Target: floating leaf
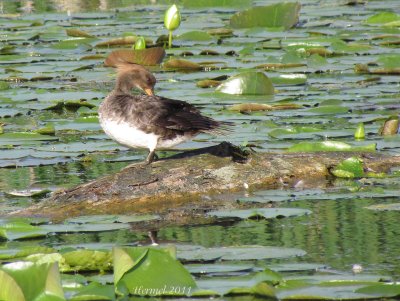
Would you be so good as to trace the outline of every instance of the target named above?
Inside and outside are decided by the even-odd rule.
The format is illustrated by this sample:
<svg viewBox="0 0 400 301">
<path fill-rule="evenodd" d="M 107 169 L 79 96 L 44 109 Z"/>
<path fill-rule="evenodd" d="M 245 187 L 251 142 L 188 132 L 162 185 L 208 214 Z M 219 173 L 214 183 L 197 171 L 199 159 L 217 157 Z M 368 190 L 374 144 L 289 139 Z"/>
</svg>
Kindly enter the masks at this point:
<svg viewBox="0 0 400 301">
<path fill-rule="evenodd" d="M 66 32 L 68 36 L 75 37 L 91 38 L 95 37 L 94 36 L 84 31 L 77 29 L 66 29 Z"/>
<path fill-rule="evenodd" d="M 164 68 L 168 69 L 181 70 L 199 70 L 203 68 L 200 64 L 192 62 L 187 60 L 181 59 L 172 59 L 174 58 L 170 59 L 163 64 Z"/>
<path fill-rule="evenodd" d="M 119 64 L 126 63 L 138 64 L 147 66 L 156 65 L 161 63 L 166 54 L 165 50 L 161 47 L 152 47 L 154 48 L 140 49 L 142 50 L 125 49 L 115 50 L 110 53 L 105 60 L 104 65 L 110 67 L 115 67 Z"/>
<path fill-rule="evenodd" d="M 14 240 L 41 237 L 45 236 L 49 232 L 39 226 L 34 226 L 26 222 L 20 221 L 15 221 L 0 225 L 0 238 L 8 240 Z"/>
<path fill-rule="evenodd" d="M 232 210 L 226 210 L 212 211 L 207 214 L 213 216 L 220 218 L 233 217 L 237 217 L 243 219 L 255 218 L 259 218 L 259 217 L 268 219 L 272 218 L 276 218 L 305 215 L 312 212 L 309 210 L 297 208 L 256 208 L 254 209 Z"/>
<path fill-rule="evenodd" d="M 272 105 L 256 103 L 244 103 L 242 104 L 236 104 L 228 107 L 229 112 L 230 111 L 248 112 L 257 111 L 262 111 L 281 110 L 288 110 L 297 109 L 301 107 L 300 105 L 294 104 L 278 104 Z"/>
<path fill-rule="evenodd" d="M 217 87 L 216 91 L 228 94 L 255 95 L 274 95 L 274 88 L 272 83 L 270 79 L 262 72 L 251 72 L 247 72 L 241 73 L 230 78 Z"/>
<path fill-rule="evenodd" d="M 349 110 L 348 108 L 343 106 L 337 105 L 321 105 L 321 106 L 313 108 L 308 109 L 307 112 L 313 113 L 316 114 L 324 114 L 322 115 L 331 114 L 344 114 L 348 112 Z"/>
<path fill-rule="evenodd" d="M 0 296 L 0 300 L 11 301 L 11 300 L 20 301 L 24 301 L 26 300 L 23 293 L 21 289 L 15 280 L 9 275 L 4 271 L 0 270 L 0 281 L 1 285 Z"/>
<path fill-rule="evenodd" d="M 274 129 L 268 133 L 270 136 L 276 138 L 285 138 L 285 136 L 290 135 L 294 135 L 302 133 L 310 133 L 319 132 L 322 130 L 319 128 L 312 127 L 298 126 L 291 126 L 293 127 L 278 128 Z"/>
<path fill-rule="evenodd" d="M 196 287 L 196 284 L 188 271 L 184 268 L 182 264 L 171 255 L 171 250 L 165 249 L 159 249 L 144 247 L 115 247 L 113 250 L 114 266 L 114 283 L 117 294 L 124 294 L 128 293 L 134 295 L 146 296 L 175 295 L 188 295 L 191 289 Z M 171 287 L 180 287 L 182 290 L 172 292 Z"/>
<path fill-rule="evenodd" d="M 108 251 L 90 250 L 84 249 L 81 249 L 68 252 L 62 252 L 61 254 L 65 261 L 65 264 L 70 267 L 63 271 L 104 271 L 112 269 L 112 253 Z"/>
<path fill-rule="evenodd" d="M 287 69 L 292 68 L 303 67 L 307 65 L 303 63 L 265 63 L 267 64 L 262 64 L 255 67 L 255 68 L 268 70 L 283 69 Z"/>
<path fill-rule="evenodd" d="M 383 67 L 386 68 L 400 68 L 400 55 L 383 55 L 385 56 L 380 56 L 377 61 L 379 64 L 383 64 Z"/>
<path fill-rule="evenodd" d="M 360 288 L 355 291 L 355 292 L 376 296 L 374 297 L 381 298 L 396 297 L 400 296 L 400 284 L 388 283 L 380 283 L 372 285 L 371 285 Z"/>
<path fill-rule="evenodd" d="M 298 23 L 299 17 L 299 13 L 301 5 L 297 2 L 284 2 L 286 3 L 281 3 L 265 6 L 254 7 L 244 11 L 237 13 L 231 17 L 230 22 L 231 27 L 236 28 L 261 27 L 282 27 L 288 29 L 292 27 Z"/>
<path fill-rule="evenodd" d="M 125 37 L 113 39 L 101 42 L 96 44 L 95 47 L 111 47 L 116 46 L 131 45 L 135 44 L 139 37 L 135 36 L 125 36 Z M 148 39 L 146 39 L 146 44 L 152 44 L 152 40 Z"/>
<path fill-rule="evenodd" d="M 189 31 L 191 32 L 186 32 L 177 37 L 176 39 L 180 40 L 199 41 L 210 41 L 214 39 L 211 35 L 206 32 L 202 31 Z"/>
<path fill-rule="evenodd" d="M 365 23 L 370 24 L 379 24 L 392 22 L 400 20 L 400 16 L 397 14 L 393 12 L 383 12 L 379 13 L 367 18 L 365 21 Z"/>
<path fill-rule="evenodd" d="M 382 211 L 400 211 L 400 203 L 392 203 L 390 204 L 380 204 L 372 205 L 364 208 L 366 208 L 371 210 Z"/>
<path fill-rule="evenodd" d="M 292 248 L 271 247 L 263 246 L 243 246 L 239 247 L 232 247 L 198 248 L 194 248 L 190 250 L 184 250 L 180 251 L 178 247 L 178 258 L 189 261 L 197 261 L 220 260 L 256 260 L 276 258 L 286 258 L 296 256 L 302 256 L 306 254 L 303 250 Z"/>
<path fill-rule="evenodd" d="M 233 30 L 229 28 L 212 28 L 214 29 L 209 29 L 207 32 L 209 35 L 216 36 L 228 37 L 233 36 Z"/>
<path fill-rule="evenodd" d="M 281 75 L 278 77 L 270 77 L 271 80 L 274 85 L 303 85 L 307 82 L 307 78 L 306 75 L 302 74 L 283 74 L 285 75 Z"/>
<path fill-rule="evenodd" d="M 196 85 L 197 87 L 204 88 L 216 87 L 221 84 L 221 81 L 209 79 L 205 79 L 207 80 L 202 80 L 197 82 Z"/>
<path fill-rule="evenodd" d="M 59 271 L 58 268 L 57 263 L 36 264 L 31 262 L 15 262 L 4 265 L 2 268 L 1 273 L 5 273 L 16 281 L 10 281 L 9 277 L 5 277 L 8 281 L 4 283 L 2 281 L 2 291 L 6 294 L 11 291 L 15 292 L 15 298 L 4 300 L 29 300 L 34 301 L 47 300 L 58 301 L 65 300 L 61 284 Z M 16 282 L 19 287 L 14 287 Z M 23 293 L 23 297 L 21 297 L 21 292 Z M 8 287 L 3 286 L 8 284 Z"/>
<path fill-rule="evenodd" d="M 356 157 L 351 157 L 344 160 L 337 165 L 331 172 L 331 173 L 337 177 L 344 178 L 349 178 L 364 177 L 363 162 L 360 158 Z"/>
<path fill-rule="evenodd" d="M 90 284 L 86 286 L 79 290 L 79 292 L 75 294 L 69 299 L 67 300 L 74 301 L 99 300 L 105 301 L 108 300 L 115 300 L 115 296 L 114 287 L 113 285 L 103 285 L 97 282 L 91 282 Z"/>
<path fill-rule="evenodd" d="M 292 146 L 287 150 L 290 152 L 308 152 L 331 151 L 359 151 L 374 152 L 376 149 L 376 144 L 374 143 L 362 146 L 353 146 L 344 142 L 338 141 L 324 141 L 320 142 L 301 142 Z"/>
<path fill-rule="evenodd" d="M 52 45 L 53 48 L 58 49 L 68 50 L 75 49 L 79 47 L 82 47 L 88 49 L 92 48 L 90 45 L 90 44 L 97 39 L 94 38 L 70 38 L 70 39 L 62 41 L 59 42 Z"/>
</svg>

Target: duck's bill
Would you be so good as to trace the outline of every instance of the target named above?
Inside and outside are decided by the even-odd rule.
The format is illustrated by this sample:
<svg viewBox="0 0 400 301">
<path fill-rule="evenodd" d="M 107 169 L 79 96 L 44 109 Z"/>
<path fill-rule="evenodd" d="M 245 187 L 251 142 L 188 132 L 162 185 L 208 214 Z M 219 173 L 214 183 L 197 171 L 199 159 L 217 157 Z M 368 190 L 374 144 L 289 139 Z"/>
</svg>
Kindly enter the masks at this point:
<svg viewBox="0 0 400 301">
<path fill-rule="evenodd" d="M 147 89 L 144 89 L 145 93 L 148 95 L 154 95 L 153 90 L 149 88 L 145 88 Z"/>
</svg>

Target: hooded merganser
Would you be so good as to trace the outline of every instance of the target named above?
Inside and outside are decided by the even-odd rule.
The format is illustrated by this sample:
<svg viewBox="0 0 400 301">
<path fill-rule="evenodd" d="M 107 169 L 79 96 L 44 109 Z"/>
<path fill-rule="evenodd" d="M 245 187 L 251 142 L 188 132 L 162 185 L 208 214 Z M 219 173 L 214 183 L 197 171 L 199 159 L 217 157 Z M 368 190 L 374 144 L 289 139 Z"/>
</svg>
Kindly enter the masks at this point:
<svg viewBox="0 0 400 301">
<path fill-rule="evenodd" d="M 156 158 L 155 150 L 161 148 L 170 148 L 191 138 L 200 133 L 222 134 L 227 131 L 224 127 L 232 124 L 228 122 L 221 122 L 202 115 L 196 107 L 186 102 L 162 97 L 154 95 L 153 91 L 156 81 L 154 75 L 142 66 L 133 64 L 118 65 L 118 72 L 114 90 L 106 97 L 99 107 L 99 117 L 100 123 L 105 133 L 120 144 L 133 148 L 146 148 L 150 150 L 146 160 L 147 165 Z M 132 88 L 137 88 L 147 94 L 133 95 L 131 92 Z"/>
</svg>

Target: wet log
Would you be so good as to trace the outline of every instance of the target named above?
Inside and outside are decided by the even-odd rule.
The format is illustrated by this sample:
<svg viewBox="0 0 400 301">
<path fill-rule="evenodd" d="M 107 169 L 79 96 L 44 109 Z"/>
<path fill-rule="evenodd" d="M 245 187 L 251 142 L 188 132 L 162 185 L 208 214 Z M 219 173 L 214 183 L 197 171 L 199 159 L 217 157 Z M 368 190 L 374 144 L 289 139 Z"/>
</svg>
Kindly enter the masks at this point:
<svg viewBox="0 0 400 301">
<path fill-rule="evenodd" d="M 215 146 L 186 152 L 146 165 L 139 163 L 130 165 L 118 172 L 68 190 L 56 192 L 49 198 L 28 208 L 12 213 L 12 215 L 30 216 L 35 215 L 48 216 L 56 220 L 61 220 L 68 217 L 91 214 L 111 214 L 156 213 L 163 215 L 168 219 L 187 216 L 188 221 L 195 215 L 204 215 L 204 211 L 225 206 L 233 206 L 232 194 L 238 194 L 258 189 L 302 187 L 309 188 L 326 187 L 333 177 L 329 171 L 343 160 L 352 156 L 362 157 L 365 169 L 377 172 L 387 172 L 393 167 L 400 166 L 400 156 L 389 156 L 379 153 L 351 153 L 345 152 L 313 153 L 251 153 L 225 142 Z M 226 194 L 230 196 L 226 202 Z"/>
</svg>

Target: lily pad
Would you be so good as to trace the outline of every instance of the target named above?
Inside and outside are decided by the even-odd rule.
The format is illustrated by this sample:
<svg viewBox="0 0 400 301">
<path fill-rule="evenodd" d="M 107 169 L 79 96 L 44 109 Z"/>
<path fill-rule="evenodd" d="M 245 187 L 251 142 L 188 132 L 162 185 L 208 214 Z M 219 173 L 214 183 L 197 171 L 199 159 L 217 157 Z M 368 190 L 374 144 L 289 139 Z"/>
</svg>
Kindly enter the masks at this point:
<svg viewBox="0 0 400 301">
<path fill-rule="evenodd" d="M 329 151 L 359 151 L 374 152 L 376 149 L 376 144 L 374 143 L 362 146 L 353 146 L 344 142 L 338 141 L 324 141 L 320 142 L 301 142 L 292 146 L 287 150 L 290 152 L 306 152 Z"/>
<path fill-rule="evenodd" d="M 253 95 L 274 95 L 274 87 L 270 79 L 262 72 L 247 72 L 241 73 L 230 78 L 217 87 L 216 91 L 228 94 Z"/>
<path fill-rule="evenodd" d="M 214 39 L 210 34 L 204 31 L 190 31 L 182 34 L 175 38 L 178 40 L 201 41 L 210 41 Z"/>
<path fill-rule="evenodd" d="M 100 300 L 104 301 L 111 300 L 109 301 L 115 300 L 115 296 L 114 287 L 113 285 L 103 285 L 97 282 L 92 282 L 88 285 L 83 287 L 84 288 L 79 289 L 79 292 L 74 294 L 69 300 L 72 301 L 96 300 Z"/>
<path fill-rule="evenodd" d="M 164 58 L 166 54 L 165 50 L 160 47 L 150 48 L 137 50 L 131 49 L 123 49 L 115 50 L 110 53 L 105 60 L 104 65 L 108 67 L 115 67 L 119 64 L 128 63 L 134 64 L 138 64 L 148 66 L 160 64 Z"/>
<path fill-rule="evenodd" d="M 254 7 L 244 11 L 237 13 L 231 17 L 230 22 L 231 27 L 236 28 L 263 27 L 282 27 L 288 29 L 292 27 L 298 23 L 299 17 L 299 12 L 301 7 L 300 3 L 296 2 L 287 2 L 283 3 L 279 3 L 271 5 Z"/>
<path fill-rule="evenodd" d="M 183 59 L 177 59 L 171 58 L 173 59 L 170 59 L 163 64 L 164 69 L 183 70 L 200 70 L 204 68 L 200 65 L 200 64 Z"/>
<path fill-rule="evenodd" d="M 198 261 L 221 260 L 257 260 L 279 258 L 286 258 L 296 256 L 302 256 L 307 253 L 303 250 L 292 248 L 270 247 L 264 246 L 243 246 L 239 247 L 201 248 L 194 248 L 191 250 L 186 250 L 180 251 L 178 246 L 178 258 L 182 260 L 193 262 Z"/>
<path fill-rule="evenodd" d="M 363 164 L 361 159 L 357 157 L 351 157 L 347 159 L 346 159 L 341 162 L 330 172 L 337 177 L 346 178 L 351 178 L 360 177 L 364 176 Z"/>
<path fill-rule="evenodd" d="M 9 277 L 6 277 L 6 282 L 2 284 L 2 294 L 8 295 L 11 290 L 16 296 L 11 299 L 4 299 L 7 300 L 33 300 L 31 301 L 47 300 L 58 301 L 65 300 L 64 293 L 62 289 L 57 263 L 37 264 L 30 262 L 13 262 L 3 266 L 0 275 L 6 273 Z M 11 282 L 10 277 L 15 280 Z M 16 288 L 15 284 L 19 285 Z"/>
<path fill-rule="evenodd" d="M 367 209 L 379 211 L 400 211 L 400 203 L 392 203 L 388 204 L 377 204 L 366 207 L 365 208 Z"/>
<path fill-rule="evenodd" d="M 220 218 L 236 217 L 241 219 L 258 218 L 266 218 L 266 219 L 287 217 L 296 216 L 306 215 L 311 214 L 311 210 L 296 208 L 254 208 L 256 209 L 232 210 L 228 210 L 212 211 L 206 214 L 212 216 Z"/>
<path fill-rule="evenodd" d="M 66 29 L 66 32 L 68 36 L 75 37 L 91 38 L 95 37 L 94 36 L 84 31 L 77 29 Z"/>
<path fill-rule="evenodd" d="M 190 290 L 196 287 L 196 284 L 189 272 L 184 268 L 180 262 L 176 260 L 169 249 L 159 249 L 144 247 L 122 248 L 116 246 L 113 250 L 114 266 L 114 280 L 116 292 L 123 295 L 128 293 L 133 295 L 146 296 L 158 296 L 162 295 L 177 296 L 184 296 L 190 294 Z M 171 287 L 179 287 L 179 290 L 172 290 Z"/>
</svg>

